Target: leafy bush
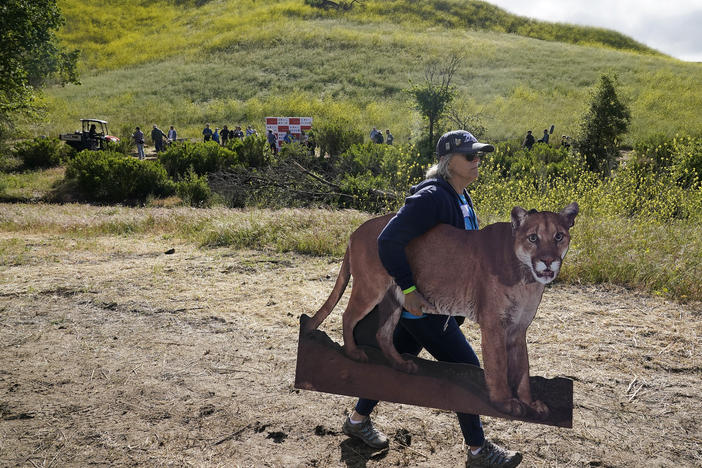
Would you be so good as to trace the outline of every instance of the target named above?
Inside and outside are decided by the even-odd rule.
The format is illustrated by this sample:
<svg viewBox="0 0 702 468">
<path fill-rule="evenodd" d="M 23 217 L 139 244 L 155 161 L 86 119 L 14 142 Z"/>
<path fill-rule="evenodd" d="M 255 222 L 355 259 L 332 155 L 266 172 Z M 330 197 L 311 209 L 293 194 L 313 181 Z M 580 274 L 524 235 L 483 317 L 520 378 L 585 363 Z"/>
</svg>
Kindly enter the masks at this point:
<svg viewBox="0 0 702 468">
<path fill-rule="evenodd" d="M 663 177 L 668 176 L 672 177 L 672 182 L 684 188 L 695 188 L 702 180 L 702 138 L 680 137 L 669 138 L 663 135 L 653 135 L 640 142 L 635 143 L 633 156 L 627 165 L 630 170 L 637 170 L 643 172 L 655 173 Z"/>
<path fill-rule="evenodd" d="M 633 160 L 635 164 L 649 167 L 651 171 L 660 172 L 670 165 L 674 151 L 674 141 L 663 134 L 654 134 L 649 136 L 642 140 L 635 142 L 634 149 Z"/>
<path fill-rule="evenodd" d="M 391 190 L 405 194 L 409 186 L 416 183 L 422 179 L 430 163 L 425 164 L 414 146 L 396 145 L 387 145 L 371 143 L 352 145 L 346 152 L 341 155 L 337 163 L 338 169 L 342 179 L 363 175 L 374 177 L 374 184 L 376 189 Z"/>
<path fill-rule="evenodd" d="M 251 135 L 243 139 L 235 138 L 228 143 L 227 148 L 236 154 L 238 163 L 246 167 L 259 168 L 269 165 L 272 161 L 272 153 L 270 152 L 266 137 Z"/>
<path fill-rule="evenodd" d="M 316 141 L 322 155 L 328 154 L 333 158 L 343 153 L 354 144 L 359 144 L 363 142 L 363 133 L 352 125 L 347 122 L 341 121 L 331 121 L 316 128 L 315 133 Z"/>
<path fill-rule="evenodd" d="M 529 150 L 522 148 L 519 142 L 513 141 L 497 147 L 495 152 L 484 156 L 482 164 L 482 172 L 489 170 L 487 174 L 498 174 L 502 178 L 530 179 L 536 187 L 547 187 L 552 180 L 559 179 L 570 180 L 580 176 L 585 166 L 581 158 L 578 154 L 570 152 L 567 148 L 555 147 L 545 144 L 537 143 Z"/>
<path fill-rule="evenodd" d="M 39 137 L 29 141 L 25 141 L 18 144 L 15 149 L 15 153 L 16 157 L 23 161 L 25 168 L 42 168 L 55 167 L 66 161 L 75 153 L 74 149 L 63 142 L 55 138 L 45 138 Z"/>
<path fill-rule="evenodd" d="M 89 200 L 104 202 L 129 203 L 146 200 L 150 196 L 160 197 L 172 195 L 175 189 L 174 184 L 168 177 L 165 168 L 154 161 L 140 160 L 117 153 L 106 151 L 82 151 L 68 164 L 65 177 L 69 180 L 74 180 L 80 193 Z"/>
<path fill-rule="evenodd" d="M 585 156 L 589 169 L 609 177 L 612 169 L 616 167 L 619 155 L 618 138 L 627 132 L 631 118 L 630 112 L 627 106 L 619 100 L 615 87 L 615 78 L 602 74 L 598 84 L 593 91 L 590 100 L 590 108 L 582 119 L 580 132 L 577 143 L 577 149 Z"/>
<path fill-rule="evenodd" d="M 238 164 L 238 157 L 237 153 L 228 148 L 223 147 L 212 141 L 207 142 L 197 143 L 186 142 L 173 144 L 164 152 L 160 153 L 159 157 L 159 161 L 165 168 L 169 176 L 177 180 L 181 179 L 191 170 L 198 175 L 216 172 L 232 167 Z"/>
<path fill-rule="evenodd" d="M 120 153 L 127 155 L 131 153 L 132 149 L 135 145 L 131 137 L 126 138 L 122 138 L 117 142 L 109 142 L 111 141 L 106 142 L 106 149 L 113 152 Z"/>
<path fill-rule="evenodd" d="M 702 138 L 688 138 L 674 141 L 674 148 L 673 161 L 670 170 L 673 179 L 682 187 L 691 189 L 702 187 Z"/>
<path fill-rule="evenodd" d="M 176 193 L 185 203 L 191 206 L 206 207 L 210 204 L 212 193 L 207 181 L 207 177 L 203 175 L 199 176 L 192 171 L 189 171 L 181 181 L 177 182 L 176 187 Z"/>
</svg>

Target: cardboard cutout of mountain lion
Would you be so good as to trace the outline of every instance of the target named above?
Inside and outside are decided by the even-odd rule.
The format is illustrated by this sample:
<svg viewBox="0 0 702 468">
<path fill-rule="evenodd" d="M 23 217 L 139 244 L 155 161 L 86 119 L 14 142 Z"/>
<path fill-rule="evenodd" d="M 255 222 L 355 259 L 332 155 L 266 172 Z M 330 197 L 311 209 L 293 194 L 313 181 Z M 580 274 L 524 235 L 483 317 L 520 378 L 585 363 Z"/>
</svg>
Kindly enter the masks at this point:
<svg viewBox="0 0 702 468">
<path fill-rule="evenodd" d="M 440 314 L 466 317 L 479 323 L 485 377 L 490 403 L 502 413 L 518 417 L 528 412 L 546 418 L 550 409 L 543 403 L 532 398 L 526 342 L 526 330 L 534 318 L 546 285 L 556 278 L 569 247 L 571 229 L 578 211 L 578 203 L 571 203 L 559 213 L 523 209 L 517 206 L 511 211 L 511 223 L 496 223 L 479 230 L 463 230 L 447 225 L 439 225 L 409 243 L 406 249 L 416 286 Z M 317 329 L 339 301 L 352 274 L 354 282 L 348 305 L 343 314 L 344 353 L 355 361 L 367 361 L 366 355 L 355 343 L 353 333 L 355 325 L 377 305 L 380 318 L 376 338 L 380 348 L 394 368 L 409 373 L 416 372 L 416 364 L 400 355 L 393 346 L 392 336 L 401 314 L 404 298 L 403 293 L 382 265 L 378 253 L 377 238 L 393 214 L 365 221 L 351 236 L 335 286 L 326 302 L 304 326 L 308 332 Z"/>
</svg>

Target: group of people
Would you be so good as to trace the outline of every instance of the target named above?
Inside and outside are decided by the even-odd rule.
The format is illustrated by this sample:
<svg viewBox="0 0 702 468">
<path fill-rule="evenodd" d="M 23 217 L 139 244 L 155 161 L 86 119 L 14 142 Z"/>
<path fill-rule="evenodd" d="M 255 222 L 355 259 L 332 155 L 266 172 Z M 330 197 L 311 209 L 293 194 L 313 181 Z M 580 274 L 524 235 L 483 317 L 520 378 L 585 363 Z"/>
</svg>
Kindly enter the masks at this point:
<svg viewBox="0 0 702 468">
<path fill-rule="evenodd" d="M 170 143 L 177 140 L 177 132 L 173 126 L 170 127 L 167 133 L 165 133 L 154 123 L 151 133 L 151 138 L 157 153 L 165 150 Z M 139 159 L 144 159 L 145 157 L 144 147 L 145 141 L 145 136 L 138 125 L 132 135 L 133 140 L 136 145 Z"/>
<path fill-rule="evenodd" d="M 245 132 L 242 129 L 240 125 L 230 130 L 226 124 L 220 129 L 219 127 L 215 127 L 214 131 L 211 129 L 209 124 L 206 124 L 202 132 L 204 142 L 210 141 L 214 141 L 223 146 L 226 146 L 228 142 L 237 138 L 242 139 L 248 136 L 259 134 L 251 125 L 248 125 Z"/>
<path fill-rule="evenodd" d="M 535 143 L 542 143 L 549 144 L 550 136 L 552 132 L 554 127 L 552 126 L 550 132 L 549 129 L 544 129 L 543 136 L 539 139 L 537 141 L 533 135 L 531 130 L 528 130 L 526 135 L 522 143 L 522 146 L 530 151 Z M 570 137 L 566 135 L 562 135 L 560 146 L 568 149 L 571 145 L 570 141 Z"/>
<path fill-rule="evenodd" d="M 370 133 L 370 137 L 371 141 L 378 144 L 382 144 L 384 143 L 389 145 L 393 145 L 394 138 L 389 129 L 386 129 L 384 137 L 382 131 L 377 130 L 374 126 Z"/>
<path fill-rule="evenodd" d="M 298 143 L 306 147 L 311 154 L 314 154 L 316 144 L 313 133 L 306 134 L 304 131 L 301 131 L 299 138 L 288 130 L 284 135 L 281 141 L 286 144 L 294 143 Z M 278 140 L 276 135 L 269 128 L 267 136 L 267 141 L 273 154 L 278 154 Z"/>
</svg>

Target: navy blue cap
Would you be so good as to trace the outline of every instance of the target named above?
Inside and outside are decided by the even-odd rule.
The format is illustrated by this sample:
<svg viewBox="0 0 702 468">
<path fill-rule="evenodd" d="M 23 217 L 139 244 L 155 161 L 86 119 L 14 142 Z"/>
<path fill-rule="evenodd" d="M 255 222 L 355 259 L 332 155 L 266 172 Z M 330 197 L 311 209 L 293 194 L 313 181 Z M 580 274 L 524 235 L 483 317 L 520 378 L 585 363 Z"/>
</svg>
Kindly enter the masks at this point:
<svg viewBox="0 0 702 468">
<path fill-rule="evenodd" d="M 494 146 L 478 142 L 476 138 L 469 132 L 464 130 L 455 130 L 443 134 L 439 139 L 436 148 L 437 158 L 451 153 L 470 154 L 475 154 L 479 152 L 494 152 Z"/>
</svg>

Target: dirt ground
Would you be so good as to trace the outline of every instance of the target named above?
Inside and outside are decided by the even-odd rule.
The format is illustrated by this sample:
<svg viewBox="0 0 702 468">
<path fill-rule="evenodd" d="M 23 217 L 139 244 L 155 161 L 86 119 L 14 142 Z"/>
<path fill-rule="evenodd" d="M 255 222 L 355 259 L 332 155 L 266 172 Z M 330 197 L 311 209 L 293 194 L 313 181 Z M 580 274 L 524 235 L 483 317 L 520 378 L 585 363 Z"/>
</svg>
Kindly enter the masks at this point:
<svg viewBox="0 0 702 468">
<path fill-rule="evenodd" d="M 382 402 L 374 414 L 374 422 L 393 439 L 389 450 L 373 451 L 341 434 L 341 423 L 354 403 L 353 398 L 294 389 L 294 379 L 299 315 L 316 311 L 331 291 L 341 260 L 287 254 L 202 248 L 157 237 L 111 236 L 86 239 L 53 234 L 25 236 L 0 231 L 0 376 L 0 466 L 77 466 L 104 465 L 262 467 L 458 467 L 464 465 L 465 449 L 455 416 L 451 412 Z M 676 467 L 702 466 L 702 345 L 702 308 L 697 304 L 684 306 L 617 288 L 554 285 L 548 289 L 528 336 L 532 375 L 574 378 L 574 428 L 568 429 L 484 417 L 486 435 L 501 445 L 524 452 L 523 466 Z M 321 327 L 340 343 L 341 307 Z M 477 325 L 464 325 L 468 338 L 480 349 Z"/>
</svg>

